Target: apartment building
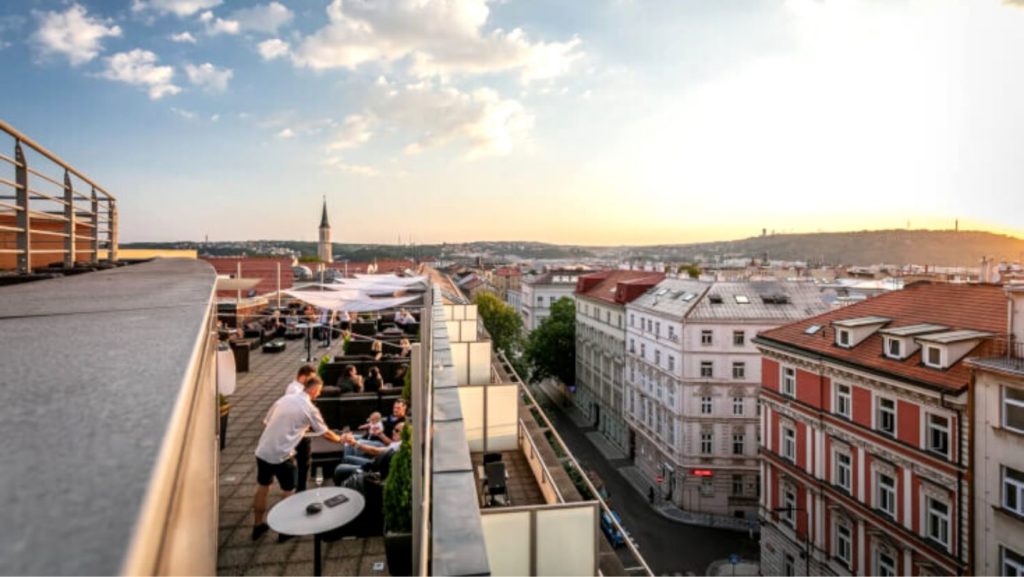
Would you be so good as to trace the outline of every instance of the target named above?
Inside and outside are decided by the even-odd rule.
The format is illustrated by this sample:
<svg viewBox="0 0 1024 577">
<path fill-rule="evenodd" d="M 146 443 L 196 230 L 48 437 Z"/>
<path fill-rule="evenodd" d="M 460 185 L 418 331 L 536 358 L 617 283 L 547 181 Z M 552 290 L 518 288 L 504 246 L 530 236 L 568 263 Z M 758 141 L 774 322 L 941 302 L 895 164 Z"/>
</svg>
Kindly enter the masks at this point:
<svg viewBox="0 0 1024 577">
<path fill-rule="evenodd" d="M 627 345 L 628 369 L 627 418 L 635 431 L 635 462 L 653 480 L 661 479 L 662 495 L 684 510 L 697 513 L 757 519 L 759 461 L 757 399 L 761 379 L 759 354 L 752 340 L 756 333 L 830 310 L 821 293 L 812 283 L 760 282 L 727 282 L 707 283 L 691 280 L 667 279 L 627 307 Z"/>
<path fill-rule="evenodd" d="M 973 368 L 972 405 L 970 436 L 973 442 L 970 465 L 972 483 L 973 507 L 972 517 L 973 525 L 972 572 L 977 575 L 1024 575 L 1024 285 L 1010 285 L 1006 287 L 1008 313 L 1010 321 L 1010 338 L 999 342 L 992 356 L 971 359 L 967 362 Z"/>
<path fill-rule="evenodd" d="M 754 340 L 763 354 L 761 398 L 762 410 L 761 570 L 764 574 L 949 575 L 969 572 L 970 538 L 970 452 L 967 414 L 970 371 L 965 358 L 988 355 L 991 338 L 1006 331 L 1007 307 L 1003 290 L 997 286 L 921 282 L 844 308 L 762 333 Z"/>
<path fill-rule="evenodd" d="M 623 376 L 625 341 L 625 306 L 664 279 L 664 274 L 641 271 L 615 270 L 583 275 L 578 278 L 575 294 L 576 304 L 576 387 L 573 399 L 577 407 L 586 415 L 602 434 L 621 449 L 628 450 L 628 428 L 623 418 Z"/>
<path fill-rule="evenodd" d="M 524 329 L 527 333 L 538 327 L 542 321 L 550 315 L 550 305 L 560 298 L 567 296 L 573 298 L 577 280 L 580 275 L 585 273 L 578 270 L 563 270 L 559 269 L 545 272 L 529 280 L 524 280 L 521 285 L 521 297 L 519 310 L 523 318 Z"/>
</svg>

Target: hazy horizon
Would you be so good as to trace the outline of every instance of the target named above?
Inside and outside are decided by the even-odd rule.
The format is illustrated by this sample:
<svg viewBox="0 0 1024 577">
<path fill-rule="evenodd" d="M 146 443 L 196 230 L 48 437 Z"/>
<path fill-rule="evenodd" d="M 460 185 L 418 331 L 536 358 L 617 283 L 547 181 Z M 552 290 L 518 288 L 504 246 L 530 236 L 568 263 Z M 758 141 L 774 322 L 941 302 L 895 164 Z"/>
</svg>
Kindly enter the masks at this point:
<svg viewBox="0 0 1024 577">
<path fill-rule="evenodd" d="M 1017 154 L 1024 121 L 1024 7 L 1017 1 L 983 0 L 666 2 L 602 0 L 591 3 L 539 3 L 522 0 L 383 0 L 373 6 L 335 0 L 39 0 L 0 4 L 0 51 L 7 81 L 19 89 L 0 91 L 3 118 L 99 182 L 119 198 L 122 241 L 251 238 L 315 239 L 322 197 L 327 196 L 336 241 L 391 245 L 400 235 L 421 244 L 516 238 L 589 246 L 674 244 L 746 238 L 766 229 L 799 231 L 918 228 L 977 228 L 1024 237 L 1024 165 Z"/>
</svg>

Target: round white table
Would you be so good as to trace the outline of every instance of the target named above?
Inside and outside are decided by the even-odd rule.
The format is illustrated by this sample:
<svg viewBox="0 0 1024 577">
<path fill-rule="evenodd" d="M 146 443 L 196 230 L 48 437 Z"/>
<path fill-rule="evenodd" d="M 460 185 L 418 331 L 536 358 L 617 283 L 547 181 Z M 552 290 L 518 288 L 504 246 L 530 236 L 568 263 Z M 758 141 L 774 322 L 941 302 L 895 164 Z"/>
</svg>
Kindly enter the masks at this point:
<svg viewBox="0 0 1024 577">
<path fill-rule="evenodd" d="M 314 575 L 320 576 L 322 571 L 321 564 L 321 534 L 341 527 L 355 519 L 365 507 L 365 499 L 360 493 L 352 489 L 337 487 L 324 487 L 320 489 L 312 489 L 297 493 L 279 502 L 271 509 L 267 518 L 268 525 L 277 533 L 297 536 L 314 535 Z M 322 501 L 343 493 L 349 500 L 334 507 L 327 507 Z M 306 509 L 308 505 L 317 502 L 322 503 L 322 511 L 312 514 L 307 514 Z"/>
</svg>

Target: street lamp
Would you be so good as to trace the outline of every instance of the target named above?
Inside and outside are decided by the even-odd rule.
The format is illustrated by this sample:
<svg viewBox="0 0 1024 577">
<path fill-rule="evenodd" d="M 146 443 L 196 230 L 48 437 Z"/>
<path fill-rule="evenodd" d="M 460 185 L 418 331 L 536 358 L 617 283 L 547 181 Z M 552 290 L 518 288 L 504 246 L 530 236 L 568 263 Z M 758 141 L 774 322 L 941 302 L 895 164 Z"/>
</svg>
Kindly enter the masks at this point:
<svg viewBox="0 0 1024 577">
<path fill-rule="evenodd" d="M 809 516 L 808 517 L 806 509 L 790 507 L 780 507 L 771 509 L 771 511 L 778 513 L 786 512 L 785 513 L 799 512 L 805 514 L 805 521 L 804 550 L 803 554 L 805 559 L 805 575 L 810 576 L 810 557 L 811 553 Z M 795 529 L 798 534 L 798 526 Z"/>
</svg>

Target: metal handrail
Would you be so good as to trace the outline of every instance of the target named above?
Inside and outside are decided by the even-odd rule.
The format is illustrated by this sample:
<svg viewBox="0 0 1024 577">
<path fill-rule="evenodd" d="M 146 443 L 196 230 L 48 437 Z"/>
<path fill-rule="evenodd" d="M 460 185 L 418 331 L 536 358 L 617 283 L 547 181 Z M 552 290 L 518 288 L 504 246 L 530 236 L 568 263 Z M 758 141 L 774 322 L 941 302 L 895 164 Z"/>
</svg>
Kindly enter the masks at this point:
<svg viewBox="0 0 1024 577">
<path fill-rule="evenodd" d="M 504 367 L 510 374 L 521 390 L 528 398 L 532 406 L 536 408 L 545 425 L 559 445 L 569 461 L 578 471 L 582 480 L 591 492 L 612 525 L 623 535 L 628 535 L 626 531 L 616 519 L 607 503 L 585 473 L 583 468 L 569 449 L 532 394 L 505 355 L 503 351 L 499 351 L 497 354 Z M 654 573 L 637 549 L 630 538 L 625 538 L 625 544 L 633 556 L 639 563 L 646 575 L 653 577 Z"/>
<path fill-rule="evenodd" d="M 544 481 L 550 485 L 554 490 L 558 503 L 565 503 L 565 499 L 557 485 L 545 461 L 540 455 L 536 444 L 531 436 L 527 434 L 525 424 L 522 418 L 519 418 L 519 425 L 520 437 L 525 438 L 531 447 L 532 455 L 536 456 L 542 468 Z"/>
<path fill-rule="evenodd" d="M 63 254 L 63 268 L 70 269 L 76 266 L 79 254 L 87 254 L 89 263 L 94 265 L 99 264 L 101 246 L 106 249 L 106 261 L 117 262 L 118 236 L 116 198 L 94 181 L 50 151 L 4 121 L 0 119 L 0 131 L 14 140 L 13 155 L 0 154 L 0 164 L 12 166 L 15 177 L 14 182 L 0 177 L 0 184 L 12 188 L 14 192 L 1 197 L 14 203 L 0 202 L 6 218 L 13 220 L 13 226 L 4 225 L 0 229 L 7 240 L 12 238 L 16 248 L 3 250 L 3 254 L 16 254 L 16 269 L 19 274 L 30 274 L 34 268 L 33 255 Z M 61 250 L 49 248 L 45 250 L 33 248 L 33 237 L 38 235 L 63 238 Z M 54 167 L 42 163 L 39 167 L 32 166 L 25 152 L 32 152 L 49 161 Z M 58 190 L 41 190 L 31 184 L 37 180 L 55 186 Z M 38 202 L 56 203 L 59 210 L 37 210 L 40 205 L 50 209 L 53 204 L 39 205 Z M 91 235 L 80 234 L 79 225 L 93 230 Z M 33 225 L 36 220 L 48 223 L 46 227 Z M 99 202 L 106 204 L 101 220 Z M 51 247 L 61 241 L 53 241 Z"/>
</svg>

